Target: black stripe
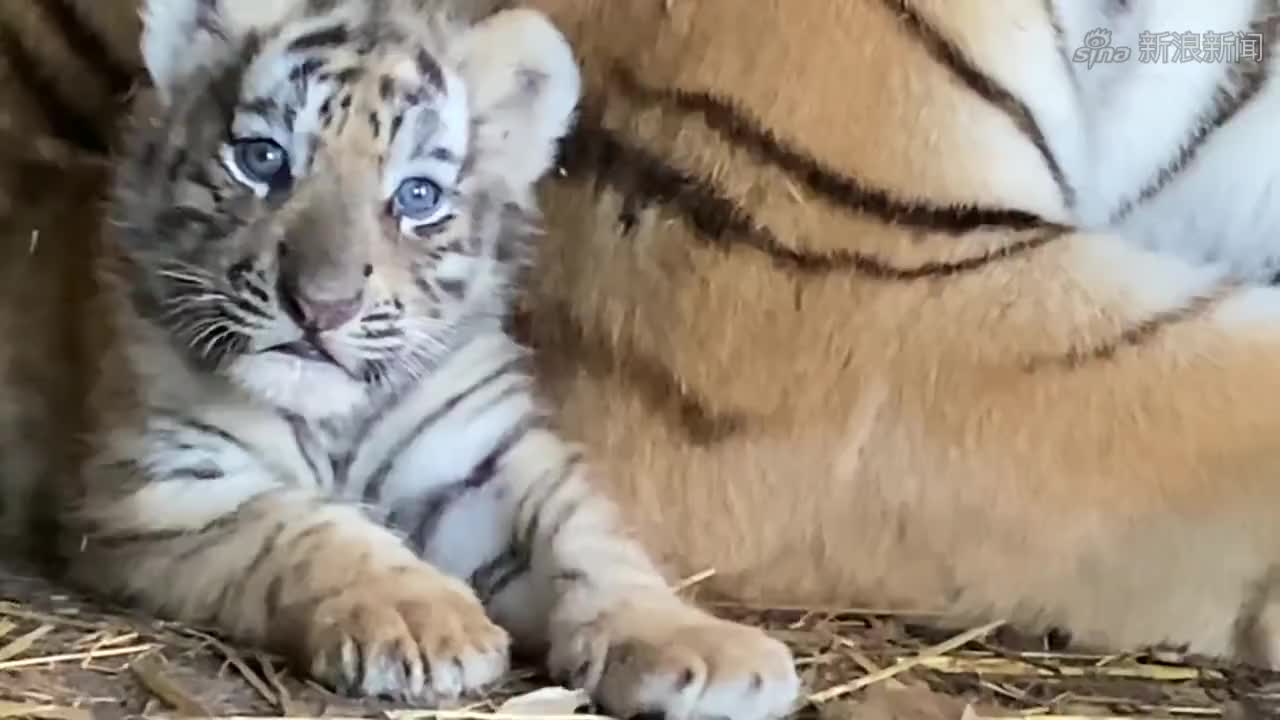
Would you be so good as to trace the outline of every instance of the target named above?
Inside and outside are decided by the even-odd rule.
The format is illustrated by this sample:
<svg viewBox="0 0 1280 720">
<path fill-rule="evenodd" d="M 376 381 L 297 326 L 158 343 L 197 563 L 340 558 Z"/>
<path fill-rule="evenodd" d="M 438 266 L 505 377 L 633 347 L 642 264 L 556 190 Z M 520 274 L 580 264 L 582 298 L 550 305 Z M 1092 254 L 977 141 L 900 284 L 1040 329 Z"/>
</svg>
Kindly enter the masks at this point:
<svg viewBox="0 0 1280 720">
<path fill-rule="evenodd" d="M 242 572 L 240 584 L 242 588 L 261 568 L 264 563 L 274 554 L 279 538 L 287 528 L 287 524 L 281 521 L 276 524 L 262 541 L 258 550 Z"/>
<path fill-rule="evenodd" d="M 552 576 L 552 582 L 556 589 L 557 594 L 564 594 L 568 590 L 562 586 L 571 585 L 591 584 L 591 579 L 587 572 L 583 569 L 570 567 L 563 567 Z"/>
<path fill-rule="evenodd" d="M 444 277 L 440 277 L 436 279 L 436 286 L 446 295 L 455 300 L 460 300 L 465 296 L 467 289 L 467 284 L 465 280 L 456 278 Z"/>
<path fill-rule="evenodd" d="M 557 494 L 572 477 L 584 461 L 581 452 L 576 452 L 566 458 L 559 469 L 554 480 L 540 478 L 534 487 L 543 487 L 543 491 L 535 499 L 532 490 L 523 496 L 517 504 L 514 515 L 518 519 L 526 514 L 526 507 L 532 502 L 535 507 L 528 515 L 529 519 L 524 529 L 516 528 L 516 545 L 530 549 L 541 544 L 538 538 L 546 504 Z M 568 500 L 575 508 L 579 498 Z M 559 531 L 559 526 L 555 526 L 555 530 Z M 551 470 L 545 474 L 550 476 Z"/>
<path fill-rule="evenodd" d="M 261 115 L 265 121 L 268 116 L 278 113 L 279 109 L 279 104 L 276 99 L 268 97 L 255 97 L 241 103 L 237 110 L 237 114 L 243 113 Z"/>
<path fill-rule="evenodd" d="M 42 69 L 39 60 L 31 55 L 28 49 L 9 26 L 0 24 L 0 56 L 9 67 L 10 73 L 6 80 L 17 86 L 18 90 L 40 113 L 44 122 L 56 137 L 77 147 L 95 154 L 105 155 L 108 150 L 108 141 L 92 118 L 88 118 L 62 96 L 60 88 Z"/>
<path fill-rule="evenodd" d="M 511 383 L 504 389 L 492 397 L 482 407 L 475 409 L 474 414 L 478 416 L 489 411 L 504 402 L 518 396 L 525 395 L 532 399 L 533 391 L 533 382 L 530 377 L 513 373 Z"/>
<path fill-rule="evenodd" d="M 475 570 L 468 581 L 475 591 L 482 604 L 486 605 L 504 591 L 512 582 L 531 570 L 531 559 L 529 553 L 514 546 L 508 548 Z"/>
<path fill-rule="evenodd" d="M 180 205 L 166 208 L 155 216 L 154 222 L 156 231 L 164 236 L 170 236 L 185 233 L 191 233 L 207 240 L 217 239 L 231 232 L 233 228 L 230 217 L 213 212 L 207 212 L 197 207 Z M 182 157 L 177 161 L 182 163 Z"/>
<path fill-rule="evenodd" d="M 288 526 L 285 522 L 277 522 L 262 540 L 257 550 L 249 562 L 238 574 L 234 579 L 227 579 L 221 591 L 215 604 L 216 612 L 220 614 L 229 603 L 242 602 L 248 584 L 264 565 L 275 553 L 277 542 Z"/>
<path fill-rule="evenodd" d="M 234 297 L 233 302 L 236 308 L 245 313 L 264 320 L 272 320 L 275 318 L 268 312 L 263 310 L 253 303 L 241 297 Z M 254 288 L 250 292 L 256 295 L 262 291 Z"/>
<path fill-rule="evenodd" d="M 108 533 L 92 536 L 92 544 L 104 549 L 113 550 L 132 545 L 157 542 L 172 543 L 184 540 L 195 540 L 193 544 L 175 556 L 173 564 L 180 565 L 226 542 L 227 536 L 236 532 L 247 514 L 251 512 L 260 501 L 273 494 L 269 491 L 248 498 L 230 511 L 211 520 L 196 528 L 181 530 L 173 529 Z M 316 509 L 323 503 L 319 498 L 310 502 Z M 259 518 L 248 518 L 252 521 Z"/>
<path fill-rule="evenodd" d="M 336 71 L 327 71 L 318 75 L 318 80 L 323 81 L 335 80 L 339 85 L 350 85 L 359 79 L 365 71 L 364 68 L 357 66 L 349 66 Z M 351 97 L 348 96 L 348 103 Z"/>
<path fill-rule="evenodd" d="M 417 519 L 417 523 L 412 533 L 412 538 L 421 552 L 425 553 L 427 546 L 435 535 L 442 517 L 458 499 L 472 491 L 485 487 L 496 475 L 499 463 L 513 447 L 541 422 L 539 417 L 528 416 L 506 431 L 484 457 L 469 472 L 463 479 L 432 491 L 420 500 L 422 510 Z"/>
<path fill-rule="evenodd" d="M 335 486 L 344 490 L 349 479 L 349 472 L 358 452 L 364 445 L 370 434 L 378 425 L 387 411 L 394 406 L 392 401 L 384 400 L 360 422 L 354 437 L 346 447 L 346 451 L 335 457 L 331 457 L 331 464 Z"/>
<path fill-rule="evenodd" d="M 424 48 L 419 48 L 415 58 L 417 68 L 426 85 L 437 92 L 443 92 L 445 88 L 444 76 L 440 66 L 431 53 Z"/>
<path fill-rule="evenodd" d="M 497 473 L 499 464 L 513 448 L 531 432 L 543 425 L 543 418 L 535 414 L 528 414 L 503 434 L 480 462 L 474 466 L 462 483 L 463 487 L 470 489 L 478 489 L 484 487 Z"/>
<path fill-rule="evenodd" d="M 533 547 L 537 541 L 537 533 L 543 508 L 548 500 L 559 490 L 565 478 L 564 467 L 554 481 L 547 478 L 552 471 L 547 471 L 532 484 L 526 488 L 525 494 L 520 498 L 515 507 L 513 516 L 517 524 L 514 530 L 517 545 L 528 548 Z M 528 516 L 527 524 L 522 528 L 518 524 L 521 518 Z M 529 513 L 526 509 L 532 502 L 535 509 Z"/>
<path fill-rule="evenodd" d="M 308 58 L 291 69 L 288 76 L 291 83 L 300 84 L 304 84 L 308 82 L 310 77 L 326 66 L 325 61 L 319 58 Z"/>
<path fill-rule="evenodd" d="M 279 613 L 281 601 L 284 589 L 284 574 L 278 574 L 268 582 L 264 598 L 266 615 L 269 620 L 274 620 Z"/>
<path fill-rule="evenodd" d="M 1194 297 L 1182 306 L 1160 311 L 1128 328 L 1115 337 L 1107 339 L 1087 348 L 1074 348 L 1059 356 L 1034 358 L 1023 365 L 1025 372 L 1035 372 L 1051 367 L 1073 370 L 1090 363 L 1113 359 L 1122 349 L 1138 347 L 1152 340 L 1168 327 L 1200 318 L 1239 287 L 1229 283 L 1209 293 Z"/>
<path fill-rule="evenodd" d="M 1064 205 L 1069 208 L 1075 205 L 1076 192 L 1067 180 L 1034 116 L 1025 104 L 997 81 L 973 65 L 961 50 L 916 12 L 910 5 L 909 0 L 882 0 L 890 12 L 896 15 L 923 46 L 932 58 L 947 69 L 973 92 L 1005 113 L 1013 123 L 1035 146 L 1040 153 L 1053 179 L 1059 188 Z"/>
<path fill-rule="evenodd" d="M 197 11 L 195 22 L 197 31 L 206 33 L 224 42 L 230 42 L 230 38 L 226 30 L 222 25 L 217 6 L 217 0 L 197 0 Z M 245 53 L 249 56 L 254 53 Z"/>
<path fill-rule="evenodd" d="M 1271 639 L 1273 631 L 1265 614 L 1280 588 L 1280 566 L 1272 564 L 1258 577 L 1250 582 L 1233 624 L 1232 634 L 1236 657 L 1253 664 L 1265 667 L 1274 665 L 1280 658 L 1276 656 Z M 1259 711 L 1254 714 L 1246 712 L 1245 717 L 1266 717 L 1271 714 Z"/>
<path fill-rule="evenodd" d="M 234 527 L 240 518 L 240 508 L 219 516 L 199 526 L 186 528 L 174 529 L 135 530 L 107 532 L 89 535 L 89 544 L 98 549 L 114 550 L 132 545 L 162 542 L 167 543 L 182 539 L 196 539 L 209 534 L 220 534 Z"/>
<path fill-rule="evenodd" d="M 283 418 L 288 422 L 296 445 L 314 479 L 317 486 L 324 487 L 325 479 L 321 472 L 321 466 L 313 456 L 313 442 L 314 437 L 306 423 L 301 417 L 288 413 L 282 413 Z"/>
<path fill-rule="evenodd" d="M 394 312 L 383 307 L 374 311 L 364 317 L 364 323 L 388 322 L 396 320 L 401 316 L 402 313 Z"/>
<path fill-rule="evenodd" d="M 461 159 L 454 153 L 448 149 L 443 147 L 437 147 L 430 151 L 429 155 L 430 159 L 454 165 L 461 165 Z M 504 209 L 522 212 L 523 209 L 518 205 L 514 203 L 507 203 Z"/>
<path fill-rule="evenodd" d="M 96 30 L 84 21 L 79 12 L 70 0 L 44 0 L 38 5 L 52 17 L 54 25 L 66 34 L 68 46 L 81 54 L 87 66 L 105 75 L 111 93 L 122 96 L 132 88 L 135 77 L 133 69 L 114 55 Z"/>
<path fill-rule="evenodd" d="M 1070 56 L 1064 31 L 1054 0 L 1042 0 L 1043 10 L 1050 22 L 1054 35 L 1055 45 L 1062 62 L 1065 72 L 1069 79 L 1078 99 L 1080 92 L 1079 79 L 1075 71 L 1075 67 Z"/>
<path fill-rule="evenodd" d="M 387 520 L 406 532 L 410 546 L 420 555 L 425 555 L 428 545 L 434 536 L 446 510 L 462 493 L 459 483 L 454 483 L 442 489 L 438 489 L 417 500 L 415 514 L 401 518 L 392 517 Z"/>
<path fill-rule="evenodd" d="M 331 520 L 321 522 L 306 528 L 298 533 L 292 538 L 287 543 L 284 550 L 285 554 L 297 552 L 298 547 L 303 544 L 326 532 L 336 531 L 336 523 Z"/>
<path fill-rule="evenodd" d="M 1027 229 L 1044 225 L 1045 221 L 1034 213 L 1008 208 L 985 208 L 972 205 L 941 207 L 897 199 L 884 189 L 867 187 L 862 181 L 826 166 L 814 156 L 778 138 L 776 134 L 734 101 L 705 92 L 655 88 L 644 85 L 629 69 L 617 65 L 614 73 L 617 87 L 636 99 L 648 102 L 660 102 L 680 111 L 700 114 L 709 128 L 719 133 L 726 142 L 749 151 L 763 162 L 775 165 L 820 197 L 852 212 L 871 215 L 887 223 L 956 235 L 991 226 Z"/>
<path fill-rule="evenodd" d="M 366 327 L 361 334 L 362 339 L 377 340 L 401 337 L 404 333 L 402 329 L 394 325 L 389 325 L 380 329 L 375 329 Z"/>
<path fill-rule="evenodd" d="M 221 479 L 225 476 L 222 470 L 215 462 L 207 461 L 198 464 L 182 467 L 168 472 L 161 476 L 152 478 L 158 482 L 166 482 L 178 480 L 186 480 L 209 481 Z"/>
<path fill-rule="evenodd" d="M 518 311 L 511 318 L 511 330 L 514 335 L 533 345 L 544 343 L 551 346 L 542 350 L 573 358 L 573 362 L 596 378 L 618 372 L 650 408 L 660 414 L 671 414 L 673 422 L 694 446 L 705 447 L 719 443 L 747 429 L 749 419 L 744 413 L 711 407 L 708 399 L 699 396 L 676 376 L 662 361 L 635 347 L 619 348 L 609 335 L 585 328 L 563 304 L 538 306 L 536 312 Z"/>
<path fill-rule="evenodd" d="M 334 521 L 323 521 L 310 526 L 294 535 L 278 552 L 286 564 L 269 583 L 265 599 L 269 614 L 274 614 L 278 610 L 286 579 L 295 579 L 299 576 L 305 577 L 312 563 L 318 560 L 324 562 L 324 554 L 313 547 L 299 549 L 328 532 L 333 532 L 336 525 Z M 323 501 L 316 500 L 317 509 L 323 505 Z"/>
<path fill-rule="evenodd" d="M 376 501 L 391 470 L 409 445 L 475 393 L 484 388 L 494 381 L 524 365 L 527 361 L 526 356 L 520 355 L 510 360 L 471 385 L 457 392 L 436 409 L 419 420 L 412 431 L 406 434 L 386 456 L 369 479 L 363 493 L 363 501 L 372 503 Z"/>
<path fill-rule="evenodd" d="M 1209 110 L 1198 116 L 1187 141 L 1182 144 L 1173 160 L 1158 171 L 1155 176 L 1141 189 L 1136 198 L 1125 199 L 1110 215 L 1110 223 L 1119 223 L 1129 216 L 1137 207 L 1155 197 L 1192 164 L 1199 152 L 1212 135 L 1229 122 L 1257 96 L 1268 80 L 1269 52 L 1264 52 L 1263 62 L 1251 62 L 1244 64 L 1238 78 L 1228 77 L 1215 93 Z M 1232 90 L 1231 85 L 1237 85 L 1238 89 Z"/>
<path fill-rule="evenodd" d="M 289 52 L 294 52 L 333 47 L 347 42 L 349 38 L 349 32 L 347 26 L 340 24 L 334 24 L 300 36 L 292 41 L 288 46 Z"/>
<path fill-rule="evenodd" d="M 585 497 L 579 497 L 565 503 L 558 514 L 552 525 L 548 535 L 547 544 L 554 544 L 566 525 L 580 512 L 582 504 L 589 499 Z M 571 477 L 574 468 L 566 469 L 565 478 Z"/>
<path fill-rule="evenodd" d="M 185 429 L 208 435 L 233 446 L 241 451 L 251 455 L 255 454 L 238 438 L 227 431 L 205 422 L 179 414 L 177 411 L 162 409 L 152 407 L 148 409 L 148 415 L 153 419 L 163 420 Z"/>
<path fill-rule="evenodd" d="M 227 541 L 227 536 L 233 532 L 235 528 L 234 524 L 228 523 L 214 532 L 209 532 L 201 535 L 182 539 L 196 539 L 195 543 L 178 554 L 174 556 L 171 565 L 180 566 L 196 559 Z M 168 543 L 176 543 L 180 538 L 175 538 L 164 541 Z"/>
<path fill-rule="evenodd" d="M 693 176 L 666 164 L 654 154 L 623 142 L 607 130 L 584 123 L 579 126 L 565 152 L 565 168 L 572 174 L 592 173 L 597 180 L 614 186 L 622 195 L 636 195 L 649 202 L 658 202 L 674 207 L 697 232 L 699 237 L 725 249 L 748 248 L 767 256 L 778 268 L 804 274 L 822 274 L 845 271 L 880 280 L 903 281 L 946 277 L 979 269 L 993 262 L 1014 257 L 1043 246 L 1067 232 L 1070 228 L 1045 222 L 1037 236 L 968 258 L 948 262 L 932 261 L 905 268 L 891 265 L 876 257 L 852 250 L 841 249 L 818 253 L 802 251 L 784 246 L 769 228 L 759 224 L 749 212 L 723 194 L 707 179 Z"/>
</svg>

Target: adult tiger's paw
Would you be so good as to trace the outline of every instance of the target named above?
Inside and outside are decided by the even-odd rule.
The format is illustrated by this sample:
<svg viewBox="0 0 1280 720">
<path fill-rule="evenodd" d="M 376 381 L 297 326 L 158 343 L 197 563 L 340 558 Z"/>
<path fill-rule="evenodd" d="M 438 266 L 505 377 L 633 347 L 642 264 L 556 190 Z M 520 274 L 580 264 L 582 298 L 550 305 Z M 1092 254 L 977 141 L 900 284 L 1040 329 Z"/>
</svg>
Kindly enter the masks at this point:
<svg viewBox="0 0 1280 720">
<path fill-rule="evenodd" d="M 509 667 L 509 634 L 491 621 L 474 593 L 465 585 L 425 566 L 386 571 L 320 603 L 310 618 L 298 661 L 317 679 L 342 692 L 354 695 L 382 696 L 437 705 L 481 689 L 502 677 Z"/>
<path fill-rule="evenodd" d="M 763 720 L 782 717 L 792 709 L 801 687 L 789 649 L 760 630 L 715 618 L 686 606 L 673 605 L 660 610 L 636 607 L 611 613 L 553 640 L 550 659 L 551 671 L 572 685 L 588 689 L 596 703 L 609 713 L 624 718 L 642 714 L 660 714 L 668 720 L 722 719 L 739 720 Z"/>
</svg>

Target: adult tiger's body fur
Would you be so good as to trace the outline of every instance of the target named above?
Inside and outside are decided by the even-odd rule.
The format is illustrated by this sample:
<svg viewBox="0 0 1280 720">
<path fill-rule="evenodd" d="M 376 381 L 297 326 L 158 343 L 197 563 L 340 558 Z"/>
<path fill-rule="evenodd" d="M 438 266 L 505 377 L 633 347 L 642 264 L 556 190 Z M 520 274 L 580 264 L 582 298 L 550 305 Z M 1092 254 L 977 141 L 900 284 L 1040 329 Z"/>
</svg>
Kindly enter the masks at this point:
<svg viewBox="0 0 1280 720">
<path fill-rule="evenodd" d="M 52 138 L 88 153 L 103 155 L 112 144 L 114 125 L 123 107 L 121 100 L 128 93 L 142 70 L 137 45 L 139 29 L 137 2 L 101 2 L 97 0 L 30 0 L 0 5 L 0 137 L 6 138 L 2 152 L 6 155 L 28 149 L 17 139 Z"/>
<path fill-rule="evenodd" d="M 682 572 L 717 571 L 700 589 L 768 604 L 895 605 L 1065 627 L 1081 642 L 1124 648 L 1166 642 L 1280 665 L 1280 382 L 1280 291 L 1248 283 L 1272 275 L 1280 248 L 1280 165 L 1271 158 L 1280 87 L 1271 82 L 1274 3 L 1244 0 L 1216 3 L 984 0 L 851 0 L 840 2 L 692 1 L 532 0 L 567 32 L 585 70 L 584 113 L 544 205 L 551 234 L 538 263 L 525 321 L 564 427 L 606 463 L 616 496 L 643 525 L 645 541 Z M 1150 63 L 1138 59 L 1138 32 L 1266 31 L 1267 63 Z M 1135 51 L 1129 63 L 1088 67 L 1070 57 L 1095 25 Z"/>
</svg>

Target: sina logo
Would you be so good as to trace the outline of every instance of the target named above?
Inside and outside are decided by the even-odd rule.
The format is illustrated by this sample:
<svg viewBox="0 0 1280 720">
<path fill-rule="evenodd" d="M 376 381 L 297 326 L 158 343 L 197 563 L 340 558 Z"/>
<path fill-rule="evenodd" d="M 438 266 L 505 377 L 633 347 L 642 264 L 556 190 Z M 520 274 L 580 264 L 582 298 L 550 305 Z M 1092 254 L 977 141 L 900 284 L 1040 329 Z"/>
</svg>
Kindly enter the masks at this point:
<svg viewBox="0 0 1280 720">
<path fill-rule="evenodd" d="M 1112 45 L 1112 35 L 1110 30 L 1103 28 L 1096 28 L 1087 32 L 1084 37 L 1082 46 L 1076 48 L 1072 56 L 1073 62 L 1086 64 L 1087 69 L 1091 69 L 1097 63 L 1121 63 L 1127 61 L 1133 53 L 1130 48 L 1122 46 L 1117 47 Z"/>
</svg>

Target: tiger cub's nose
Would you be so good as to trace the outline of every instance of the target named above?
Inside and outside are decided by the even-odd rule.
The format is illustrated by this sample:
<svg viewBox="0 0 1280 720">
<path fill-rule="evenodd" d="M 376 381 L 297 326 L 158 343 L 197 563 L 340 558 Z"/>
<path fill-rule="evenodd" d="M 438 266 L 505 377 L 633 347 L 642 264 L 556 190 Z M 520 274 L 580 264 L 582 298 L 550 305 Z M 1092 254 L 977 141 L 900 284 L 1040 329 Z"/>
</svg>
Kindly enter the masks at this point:
<svg viewBox="0 0 1280 720">
<path fill-rule="evenodd" d="M 286 284 L 282 284 L 281 291 L 283 305 L 294 321 L 307 330 L 321 332 L 333 330 L 349 322 L 359 314 L 363 303 L 363 292 L 358 292 L 352 296 L 341 299 L 319 298 L 310 295 Z"/>
</svg>

